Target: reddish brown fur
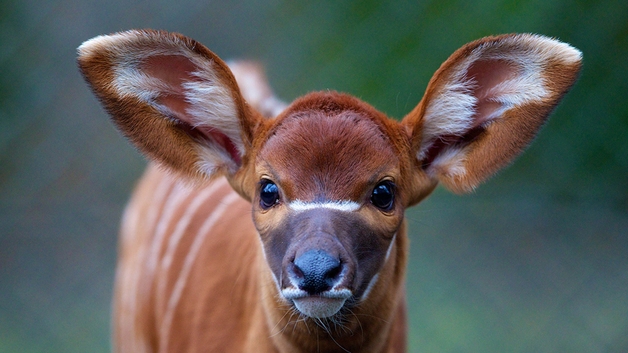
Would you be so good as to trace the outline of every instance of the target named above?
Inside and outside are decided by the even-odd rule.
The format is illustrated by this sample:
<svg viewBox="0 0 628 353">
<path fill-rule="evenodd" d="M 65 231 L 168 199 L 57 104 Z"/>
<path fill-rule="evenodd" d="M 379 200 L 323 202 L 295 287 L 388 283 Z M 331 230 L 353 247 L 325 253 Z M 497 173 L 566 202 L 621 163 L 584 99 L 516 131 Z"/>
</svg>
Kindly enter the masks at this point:
<svg viewBox="0 0 628 353">
<path fill-rule="evenodd" d="M 139 147 L 142 152 L 155 160 L 159 160 L 172 169 L 194 177 L 202 176 L 198 173 L 197 166 L 199 159 L 196 151 L 194 138 L 172 120 L 163 118 L 158 112 L 132 97 L 123 97 L 119 96 L 112 85 L 114 68 L 116 64 L 116 52 L 103 51 L 100 56 L 87 56 L 80 59 L 79 65 L 84 76 L 93 86 L 99 88 L 93 90 L 112 117 L 117 126 L 126 137 Z M 230 88 L 236 104 L 238 116 L 241 120 L 242 126 L 255 126 L 254 120 L 259 120 L 259 113 L 250 109 L 240 96 L 235 79 L 225 63 L 217 56 L 202 45 L 187 37 L 178 34 L 159 31 L 147 31 L 139 31 L 138 41 L 134 45 L 138 47 L 147 47 L 154 46 L 160 37 L 167 37 L 177 41 L 183 46 L 211 61 L 217 62 L 216 69 L 223 85 Z M 162 75 L 170 81 L 180 81 L 181 79 L 170 74 L 153 70 L 152 65 L 158 60 L 145 63 L 147 71 Z M 244 143 L 250 143 L 252 139 L 252 130 L 243 130 Z M 181 61 L 168 64 L 185 67 L 187 72 L 189 64 Z M 162 56 L 156 59 L 166 60 L 169 56 Z M 169 148 L 176 145 L 179 148 Z"/>
<path fill-rule="evenodd" d="M 391 148 L 391 140 L 379 130 L 379 126 L 362 118 L 367 115 L 362 112 L 355 99 L 335 93 L 315 93 L 300 101 L 278 121 L 260 152 L 258 159 L 271 166 L 279 166 L 283 169 L 271 171 L 282 183 L 288 199 L 300 199 L 304 201 L 314 201 L 325 195 L 333 200 L 353 200 L 369 197 L 363 194 L 365 187 L 364 182 L 378 182 L 380 175 L 374 180 L 358 180 L 359 175 L 352 174 L 352 170 L 363 170 L 387 172 L 399 163 L 399 151 Z M 335 107 L 330 110 L 320 107 L 298 106 L 307 102 Z M 356 158 L 363 153 L 372 157 L 367 159 Z M 357 137 L 349 141 L 345 138 L 349 133 Z M 288 156 L 281 152 L 286 149 L 292 153 Z M 301 168 L 302 164 L 313 167 L 309 169 Z M 394 179 L 401 179 L 398 174 Z M 335 117 L 330 120 L 327 116 Z"/>
<path fill-rule="evenodd" d="M 114 333 L 117 351 L 304 352 L 405 352 L 406 344 L 405 274 L 408 250 L 404 210 L 427 196 L 439 181 L 455 192 L 469 191 L 512 160 L 530 142 L 555 105 L 575 81 L 580 65 L 576 51 L 539 37 L 510 35 L 484 38 L 460 48 L 436 71 L 421 102 L 399 124 L 354 97 L 333 92 L 313 93 L 295 101 L 280 116 L 268 120 L 245 102 L 230 70 L 223 61 L 202 45 L 181 35 L 152 31 L 132 31 L 92 40 L 80 48 L 79 62 L 82 72 L 122 132 L 148 156 L 176 173 L 170 174 L 152 163 L 140 182 L 127 209 L 122 228 L 114 310 Z M 279 291 L 289 287 L 287 267 L 299 253 L 321 248 L 337 254 L 346 271 L 338 285 L 351 289 L 354 297 L 334 316 L 317 321 L 300 313 Z M 467 130 L 440 134 L 430 147 L 425 140 L 426 124 L 446 124 L 426 115 L 461 68 L 473 55 L 479 55 L 463 74 L 476 84 L 465 92 L 478 97 Z M 203 82 L 228 89 L 235 111 L 221 122 L 241 133 L 235 137 L 213 125 L 194 126 L 185 117 L 191 105 L 184 82 L 201 82 L 191 71 L 212 70 L 217 82 Z M 539 60 L 540 86 L 549 92 L 543 99 L 523 101 L 496 118 L 489 115 L 503 106 L 489 94 L 498 83 L 517 76 L 525 67 L 506 55 L 521 52 Z M 149 101 L 136 95 L 119 93 L 114 82 L 129 66 L 173 87 Z M 349 212 L 322 208 L 301 213 L 290 207 L 293 202 L 350 202 L 360 207 Z M 371 200 L 374 188 L 383 181 L 395 183 L 394 204 L 390 209 L 377 208 Z M 264 207 L 260 201 L 260 184 L 266 179 L 276 183 L 280 196 L 275 205 Z M 211 183 L 201 183 L 222 174 L 241 199 L 219 179 Z M 491 59 L 490 52 L 503 52 L 507 59 Z M 200 162 L 213 163 L 211 173 L 200 167 Z M 420 161 L 417 155 L 421 148 L 428 149 Z M 181 174 L 191 177 L 197 183 L 187 183 Z M 445 154 L 444 162 L 436 163 L 437 158 Z M 199 151 L 210 151 L 211 159 Z M 203 59 L 206 66 L 194 64 Z"/>
<path fill-rule="evenodd" d="M 439 180 L 450 190 L 460 193 L 471 191 L 477 185 L 508 164 L 525 149 L 545 122 L 554 108 L 578 78 L 581 66 L 580 61 L 569 64 L 561 62 L 557 58 L 544 64 L 543 78 L 550 83 L 551 95 L 541 103 L 529 104 L 514 108 L 507 112 L 501 121 L 486 126 L 482 134 L 467 146 L 470 151 L 466 166 L 468 172 L 464 180 L 456 179 L 452 180 L 444 179 Z M 415 126 L 421 126 L 421 119 L 424 117 L 426 106 L 444 83 L 448 81 L 452 69 L 458 62 L 471 54 L 476 48 L 493 43 L 508 36 L 489 36 L 467 44 L 449 57 L 436 72 L 432 78 L 420 103 L 404 118 L 402 122 L 410 133 L 413 148 L 418 148 L 421 142 L 421 130 L 417 130 Z M 504 64 L 500 61 L 494 62 L 486 61 L 489 67 L 484 68 L 476 67 L 477 73 L 484 76 L 490 81 L 495 74 L 502 71 L 492 66 L 496 64 L 498 68 L 502 69 Z M 487 143 L 482 142 L 491 140 Z"/>
</svg>

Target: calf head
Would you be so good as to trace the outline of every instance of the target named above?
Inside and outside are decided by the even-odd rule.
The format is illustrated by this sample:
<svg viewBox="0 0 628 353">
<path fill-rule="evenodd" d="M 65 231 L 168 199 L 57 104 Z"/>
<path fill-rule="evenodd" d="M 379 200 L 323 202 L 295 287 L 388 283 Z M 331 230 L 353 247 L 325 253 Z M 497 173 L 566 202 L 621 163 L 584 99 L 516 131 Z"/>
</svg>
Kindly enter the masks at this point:
<svg viewBox="0 0 628 353">
<path fill-rule="evenodd" d="M 274 283 L 271 287 L 275 299 L 306 317 L 320 319 L 340 315 L 345 307 L 351 310 L 388 305 L 390 294 L 401 290 L 405 268 L 406 237 L 403 224 L 405 209 L 426 197 L 439 182 L 454 192 L 469 192 L 517 156 L 528 145 L 553 108 L 578 77 L 581 54 L 569 45 L 537 35 L 508 35 L 484 38 L 461 47 L 435 72 L 419 105 L 398 123 L 357 98 L 334 92 L 311 93 L 295 101 L 276 117 L 263 117 L 243 96 L 229 67 L 206 47 L 181 35 L 152 31 L 130 31 L 92 39 L 79 47 L 79 63 L 83 73 L 121 131 L 146 155 L 170 169 L 199 182 L 223 174 L 238 193 L 252 203 L 253 221 L 258 231 L 267 264 L 266 272 Z"/>
</svg>

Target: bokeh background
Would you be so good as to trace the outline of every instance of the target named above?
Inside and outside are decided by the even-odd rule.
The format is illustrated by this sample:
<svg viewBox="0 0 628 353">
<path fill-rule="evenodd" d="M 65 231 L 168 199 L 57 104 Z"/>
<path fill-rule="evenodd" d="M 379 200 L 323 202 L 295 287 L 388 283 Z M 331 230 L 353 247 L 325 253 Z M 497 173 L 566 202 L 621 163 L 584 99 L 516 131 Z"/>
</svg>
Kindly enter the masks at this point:
<svg viewBox="0 0 628 353">
<path fill-rule="evenodd" d="M 271 0 L 224 1 L 48 0 L 0 0 L 0 352 L 105 352 L 110 350 L 109 310 L 115 263 L 117 229 L 122 209 L 146 162 L 115 130 L 79 75 L 75 62 L 75 48 L 92 36 L 133 28 L 153 28 L 180 32 L 197 39 L 225 59 L 242 58 L 261 60 L 279 97 L 289 101 L 311 90 L 332 89 L 352 93 L 392 116 L 400 119 L 418 102 L 433 71 L 460 45 L 486 35 L 513 32 L 534 32 L 558 38 L 584 51 L 584 68 L 579 82 L 558 108 L 531 148 L 514 164 L 471 195 L 456 197 L 440 187 L 430 199 L 408 211 L 412 245 L 408 282 L 410 321 L 410 352 L 628 352 L 628 0 L 417 1 L 293 1 Z"/>
</svg>

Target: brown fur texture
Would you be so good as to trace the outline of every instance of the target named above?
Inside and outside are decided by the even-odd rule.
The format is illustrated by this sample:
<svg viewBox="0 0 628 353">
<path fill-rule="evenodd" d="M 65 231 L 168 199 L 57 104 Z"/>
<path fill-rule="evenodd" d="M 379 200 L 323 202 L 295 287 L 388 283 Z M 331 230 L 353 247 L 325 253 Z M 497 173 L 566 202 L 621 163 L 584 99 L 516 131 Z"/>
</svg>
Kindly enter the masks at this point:
<svg viewBox="0 0 628 353">
<path fill-rule="evenodd" d="M 233 64 L 238 83 L 226 63 L 202 45 L 178 34 L 143 29 L 94 38 L 78 48 L 80 70 L 120 130 L 152 161 L 128 205 L 122 226 L 114 305 L 114 339 L 117 352 L 405 352 L 406 346 L 405 276 L 408 248 L 404 209 L 422 201 L 440 182 L 454 192 L 469 192 L 520 154 L 579 75 L 581 54 L 565 43 L 534 35 L 505 35 L 480 39 L 457 50 L 435 73 L 420 103 L 399 123 L 358 99 L 332 91 L 311 93 L 295 101 L 275 117 L 264 118 L 284 109 L 283 103 L 274 97 L 256 64 Z M 312 252 L 323 252 L 338 263 L 332 284 L 315 292 L 305 291 L 299 281 L 304 274 L 297 260 Z M 390 196 L 390 207 L 379 205 L 374 197 L 383 184 Z M 341 308 L 328 314 L 331 303 L 341 303 Z"/>
</svg>

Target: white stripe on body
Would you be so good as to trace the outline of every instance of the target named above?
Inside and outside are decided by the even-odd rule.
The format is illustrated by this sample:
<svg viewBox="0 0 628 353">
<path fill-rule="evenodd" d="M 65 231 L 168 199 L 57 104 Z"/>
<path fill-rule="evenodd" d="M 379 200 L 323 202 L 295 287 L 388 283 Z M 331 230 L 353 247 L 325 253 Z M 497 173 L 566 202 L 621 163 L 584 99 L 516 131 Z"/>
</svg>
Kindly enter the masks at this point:
<svg viewBox="0 0 628 353">
<path fill-rule="evenodd" d="M 120 273 L 124 279 L 125 296 L 121 299 L 121 304 L 124 308 L 119 319 L 121 329 L 119 331 L 124 338 L 119 338 L 120 350 L 136 352 L 149 352 L 149 345 L 135 327 L 135 320 L 137 316 L 137 303 L 144 300 L 151 290 L 153 283 L 157 281 L 158 293 L 164 293 L 167 276 L 158 276 L 156 271 L 167 271 L 172 262 L 174 254 L 183 235 L 193 216 L 209 197 L 226 186 L 226 179 L 218 179 L 207 188 L 203 189 L 188 202 L 184 203 L 196 189 L 182 182 L 175 181 L 167 176 L 162 178 L 155 189 L 153 201 L 146 213 L 146 218 L 140 223 L 149 225 L 156 224 L 153 229 L 154 235 L 149 243 L 144 241 L 138 251 L 135 262 L 126 268 L 125 273 Z M 131 209 L 131 212 L 125 212 L 124 221 L 123 239 L 127 243 L 133 240 L 132 236 L 137 236 L 140 213 Z M 166 238 L 168 238 L 168 243 L 163 259 L 159 264 L 160 251 Z M 144 281 L 146 287 L 138 288 L 142 277 L 155 279 L 152 281 Z M 182 217 L 175 219 L 177 212 L 182 208 L 186 209 Z M 168 231 L 173 223 L 177 225 L 169 236 Z"/>
<path fill-rule="evenodd" d="M 160 336 L 164 339 L 160 347 L 160 351 L 165 352 L 168 348 L 169 334 L 175 312 L 193 266 L 204 241 L 210 232 L 213 226 L 221 219 L 223 214 L 228 210 L 232 203 L 238 200 L 240 196 L 234 192 L 230 192 L 219 202 L 217 207 L 212 211 L 211 216 L 205 220 L 195 237 L 189 251 L 186 256 L 183 266 L 178 276 L 169 300 L 162 324 L 160 328 Z"/>
<path fill-rule="evenodd" d="M 166 201 L 167 203 L 163 206 L 163 210 L 158 220 L 155 220 L 156 225 L 153 238 L 151 243 L 151 247 L 147 261 L 147 272 L 150 277 L 155 273 L 159 259 L 159 253 L 163 243 L 163 241 L 166 236 L 169 225 L 175 222 L 174 217 L 176 210 L 180 209 L 182 203 L 188 198 L 192 191 L 191 188 L 180 182 L 175 182 L 170 196 Z"/>
<path fill-rule="evenodd" d="M 176 224 L 174 230 L 168 237 L 168 245 L 159 265 L 159 273 L 155 275 L 158 281 L 157 292 L 161 296 L 165 291 L 167 283 L 167 274 L 174 258 L 178 246 L 194 216 L 205 203 L 207 199 L 217 191 L 221 190 L 226 185 L 226 179 L 215 180 L 209 187 L 203 189 L 188 202 L 184 207 L 185 211 L 179 219 L 175 220 Z M 159 257 L 159 246 L 156 246 L 157 250 L 156 257 Z M 165 227 L 166 231 L 168 228 L 169 221 Z M 160 308 L 164 303 L 158 303 Z M 173 208 L 173 214 L 177 208 Z M 172 214 L 167 217 L 172 218 Z M 192 188 L 187 189 L 192 190 Z"/>
<path fill-rule="evenodd" d="M 147 246 L 146 242 L 142 242 L 134 263 L 126 266 L 119 266 L 116 275 L 118 279 L 122 278 L 126 296 L 119 298 L 122 309 L 118 311 L 118 319 L 120 327 L 118 333 L 123 337 L 118 337 L 118 344 L 126 344 L 120 347 L 122 351 L 144 352 L 148 351 L 148 344 L 134 326 L 137 315 L 137 304 L 140 299 L 138 296 L 138 288 L 142 272 L 142 266 Z M 130 203 L 123 215 L 123 225 L 121 242 L 127 246 L 139 235 L 138 225 L 140 216 L 139 209 L 133 209 Z M 166 202 L 171 183 L 168 179 L 162 178 L 158 184 L 154 192 L 155 200 L 151 205 L 146 214 L 146 220 L 145 224 L 155 224 L 159 216 L 160 206 Z"/>
</svg>

